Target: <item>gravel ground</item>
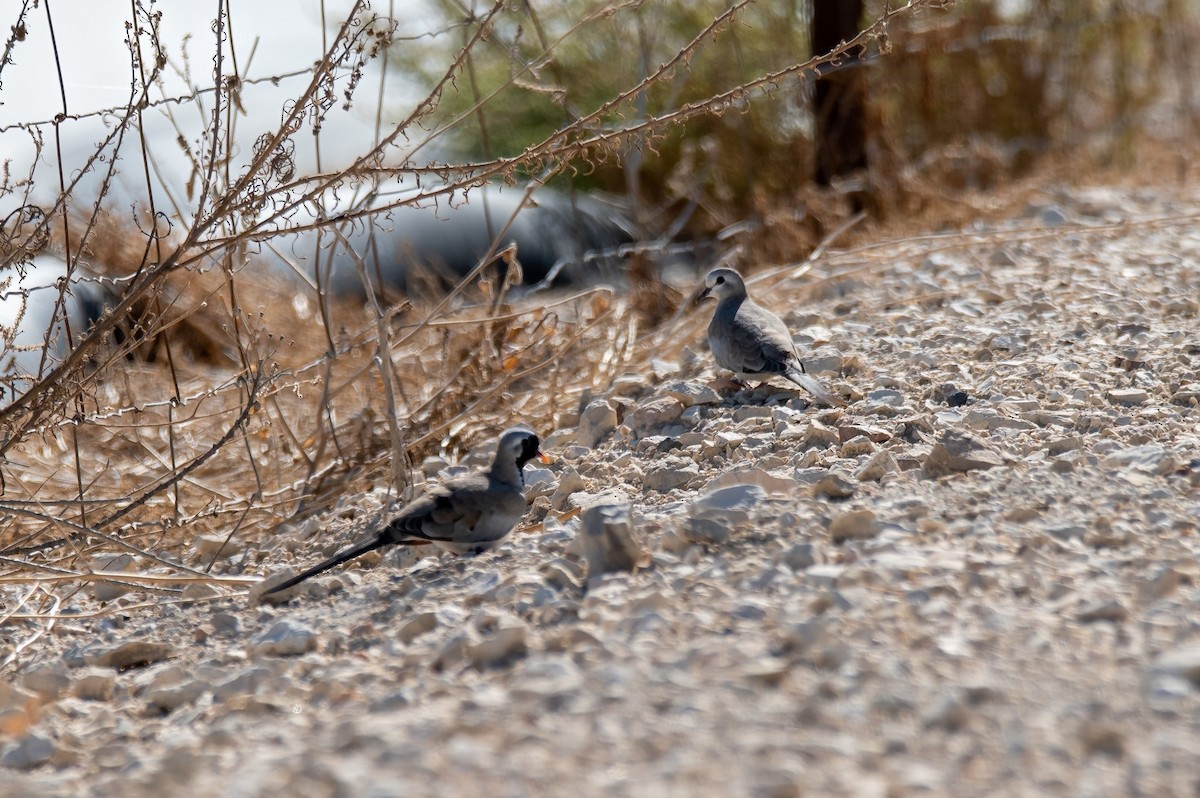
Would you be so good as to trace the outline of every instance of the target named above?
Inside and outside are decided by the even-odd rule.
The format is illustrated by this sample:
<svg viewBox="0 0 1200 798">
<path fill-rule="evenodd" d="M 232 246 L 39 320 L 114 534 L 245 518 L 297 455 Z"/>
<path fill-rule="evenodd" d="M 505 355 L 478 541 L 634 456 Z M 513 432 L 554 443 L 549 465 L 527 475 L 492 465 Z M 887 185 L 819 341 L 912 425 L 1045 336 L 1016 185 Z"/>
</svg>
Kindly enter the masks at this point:
<svg viewBox="0 0 1200 798">
<path fill-rule="evenodd" d="M 209 586 L 189 588 L 192 605 L 138 601 L 123 613 L 59 623 L 0 688 L 0 794 L 163 796 L 627 795 L 631 796 L 1194 795 L 1200 790 L 1200 463 L 1199 200 L 1145 190 L 1049 191 L 1016 219 L 856 252 L 833 252 L 804 280 L 759 287 L 760 301 L 786 317 L 811 365 L 851 403 L 846 410 L 819 410 L 782 385 L 737 391 L 715 376 L 696 320 L 685 344 L 646 373 L 624 376 L 583 408 L 578 423 L 546 436 L 557 463 L 527 471 L 533 509 L 519 533 L 497 552 L 468 560 L 386 552 L 310 581 L 285 605 L 210 598 Z M 348 498 L 336 513 L 280 532 L 271 551 L 245 550 L 225 562 L 229 571 L 260 574 L 305 566 L 366 534 L 383 501 L 371 495 Z"/>
</svg>

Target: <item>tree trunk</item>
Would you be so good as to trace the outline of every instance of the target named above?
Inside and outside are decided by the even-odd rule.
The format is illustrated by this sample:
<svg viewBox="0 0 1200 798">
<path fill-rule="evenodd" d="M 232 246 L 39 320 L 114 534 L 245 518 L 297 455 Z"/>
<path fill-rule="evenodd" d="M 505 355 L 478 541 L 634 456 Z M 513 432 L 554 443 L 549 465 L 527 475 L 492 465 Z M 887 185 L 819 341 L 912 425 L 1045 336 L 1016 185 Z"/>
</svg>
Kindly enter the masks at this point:
<svg viewBox="0 0 1200 798">
<path fill-rule="evenodd" d="M 855 53 L 846 55 L 842 66 L 816 81 L 814 109 L 816 125 L 815 132 L 815 179 L 818 184 L 828 186 L 834 179 L 867 168 L 866 135 L 866 99 L 865 74 L 852 62 L 858 57 Z M 811 40 L 814 54 L 825 54 L 841 43 L 859 34 L 863 8 L 862 0 L 814 0 L 811 21 Z"/>
</svg>

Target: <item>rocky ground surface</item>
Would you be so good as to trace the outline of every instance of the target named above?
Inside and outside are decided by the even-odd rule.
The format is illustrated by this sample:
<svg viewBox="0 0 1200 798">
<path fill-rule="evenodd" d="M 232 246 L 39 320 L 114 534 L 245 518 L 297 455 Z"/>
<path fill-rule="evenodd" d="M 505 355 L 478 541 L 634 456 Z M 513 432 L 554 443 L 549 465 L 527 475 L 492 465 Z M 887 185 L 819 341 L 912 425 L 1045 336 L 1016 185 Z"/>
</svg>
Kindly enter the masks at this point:
<svg viewBox="0 0 1200 798">
<path fill-rule="evenodd" d="M 957 234 L 908 239 L 878 251 L 833 253 L 804 280 L 778 282 L 759 299 L 786 317 L 811 365 L 850 402 L 846 409 L 817 409 L 783 385 L 735 392 L 717 380 L 700 339 L 646 373 L 625 375 L 583 407 L 578 423 L 547 435 L 554 465 L 527 469 L 532 512 L 508 545 L 478 559 L 377 554 L 309 582 L 283 605 L 211 596 L 212 586 L 190 587 L 191 604 L 100 594 L 128 609 L 61 621 L 0 682 L 0 794 L 161 796 L 670 795 L 1195 795 L 1200 788 L 1200 344 L 1200 202 L 1147 191 L 1051 191 L 1019 217 Z M 227 573 L 262 574 L 306 566 L 366 534 L 382 498 L 358 496 L 330 515 L 281 532 L 273 550 L 244 549 L 225 561 Z"/>
</svg>

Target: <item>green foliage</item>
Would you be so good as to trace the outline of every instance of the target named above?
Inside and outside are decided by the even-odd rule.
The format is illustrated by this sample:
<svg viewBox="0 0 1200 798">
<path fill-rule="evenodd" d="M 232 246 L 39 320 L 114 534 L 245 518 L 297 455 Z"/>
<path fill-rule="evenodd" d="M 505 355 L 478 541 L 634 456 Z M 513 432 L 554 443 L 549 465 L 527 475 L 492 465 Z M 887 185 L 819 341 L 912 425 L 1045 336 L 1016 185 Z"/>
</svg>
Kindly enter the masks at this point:
<svg viewBox="0 0 1200 798">
<path fill-rule="evenodd" d="M 512 4 L 501 16 L 490 35 L 470 52 L 453 86 L 444 91 L 435 117 L 438 124 L 459 120 L 440 145 L 443 158 L 477 161 L 516 154 L 631 90 L 700 35 L 731 4 L 712 0 L 634 3 L 594 0 L 542 0 Z M 797 84 L 777 88 L 777 102 L 752 102 L 720 116 L 708 115 L 660 135 L 639 137 L 611 150 L 594 150 L 574 174 L 575 182 L 623 192 L 634 182 L 644 199 L 661 200 L 683 195 L 738 209 L 747 204 L 755 191 L 778 192 L 806 177 L 803 101 Z M 802 0 L 751 4 L 698 45 L 681 65 L 602 114 L 588 127 L 591 132 L 610 130 L 713 97 L 760 75 L 807 59 L 807 24 Z M 433 85 L 475 28 L 464 25 L 453 34 L 405 46 L 400 56 L 405 73 Z M 434 7 L 442 26 L 462 19 L 462 8 L 451 0 L 441 0 Z"/>
</svg>

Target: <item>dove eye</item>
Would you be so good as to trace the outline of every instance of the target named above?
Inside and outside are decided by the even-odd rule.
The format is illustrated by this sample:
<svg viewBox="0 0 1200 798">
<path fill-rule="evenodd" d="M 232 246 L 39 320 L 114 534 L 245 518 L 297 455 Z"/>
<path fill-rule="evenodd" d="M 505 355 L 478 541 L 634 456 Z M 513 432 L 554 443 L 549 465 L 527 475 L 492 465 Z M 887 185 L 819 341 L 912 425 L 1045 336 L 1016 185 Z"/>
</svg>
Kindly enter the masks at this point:
<svg viewBox="0 0 1200 798">
<path fill-rule="evenodd" d="M 715 282 L 718 284 L 723 284 L 725 280 L 723 276 L 719 276 L 716 280 Z"/>
</svg>

